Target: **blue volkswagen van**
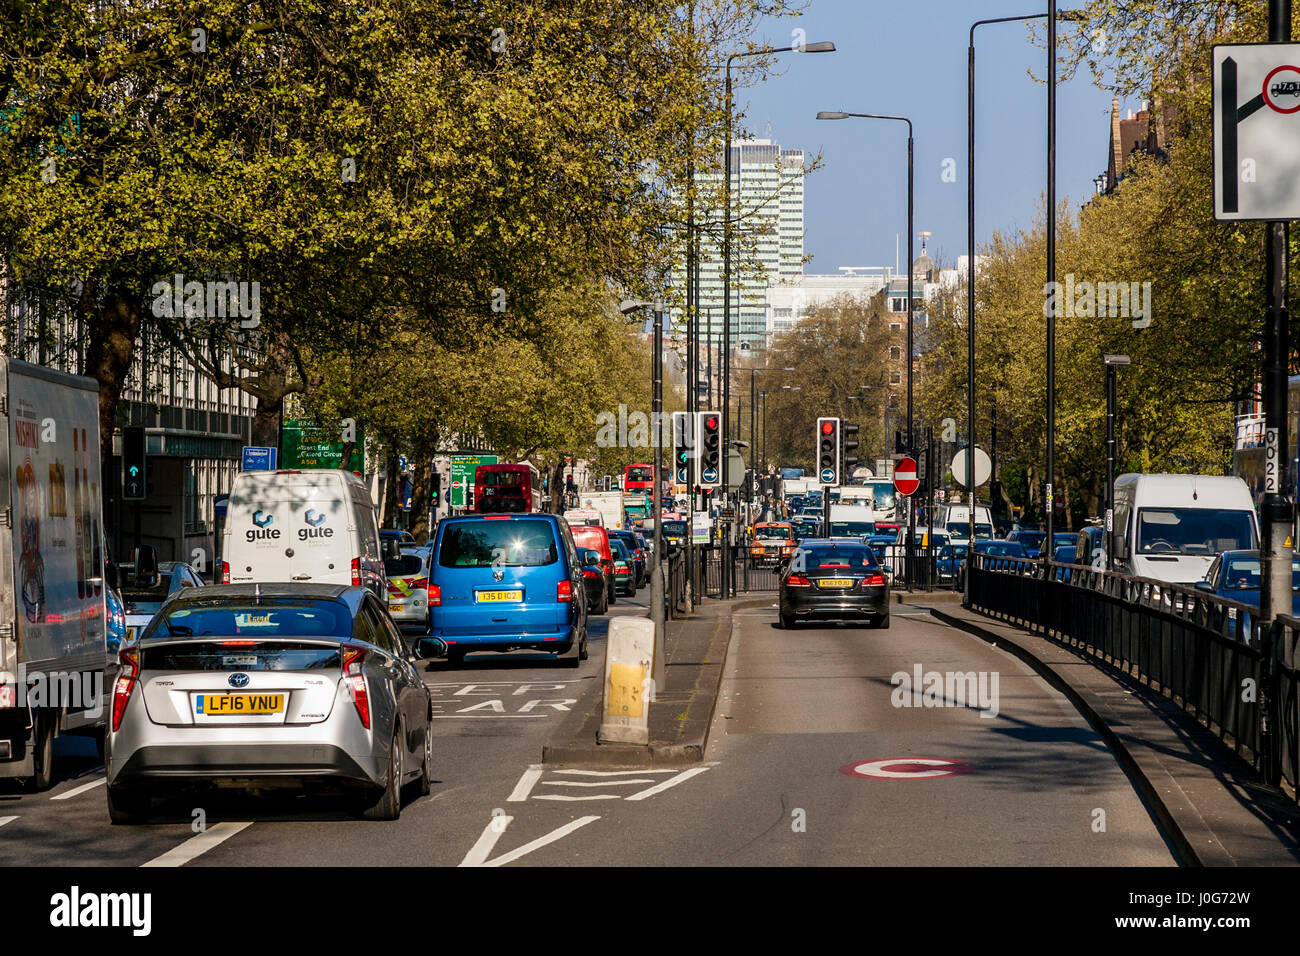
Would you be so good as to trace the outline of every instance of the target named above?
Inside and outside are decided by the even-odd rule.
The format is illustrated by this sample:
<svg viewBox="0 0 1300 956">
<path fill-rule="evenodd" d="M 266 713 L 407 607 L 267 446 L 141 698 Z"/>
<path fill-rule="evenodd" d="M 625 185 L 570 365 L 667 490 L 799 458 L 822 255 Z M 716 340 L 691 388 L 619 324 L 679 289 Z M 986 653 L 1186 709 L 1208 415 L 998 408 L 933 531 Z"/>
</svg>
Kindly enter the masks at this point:
<svg viewBox="0 0 1300 956">
<path fill-rule="evenodd" d="M 447 644 L 448 663 L 459 666 L 468 652 L 530 649 L 555 652 L 564 664 L 575 668 L 587 655 L 587 611 L 581 565 L 568 525 L 559 516 L 536 513 L 505 513 L 448 518 L 438 524 L 429 584 L 431 636 Z"/>
</svg>

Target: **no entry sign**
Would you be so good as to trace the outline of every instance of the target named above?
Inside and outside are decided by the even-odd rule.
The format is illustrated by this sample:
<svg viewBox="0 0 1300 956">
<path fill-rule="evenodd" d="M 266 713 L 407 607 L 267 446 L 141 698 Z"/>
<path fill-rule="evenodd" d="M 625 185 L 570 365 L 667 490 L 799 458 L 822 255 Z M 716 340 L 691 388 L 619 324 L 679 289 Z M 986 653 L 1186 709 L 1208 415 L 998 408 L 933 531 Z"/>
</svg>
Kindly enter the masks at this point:
<svg viewBox="0 0 1300 956">
<path fill-rule="evenodd" d="M 895 466 L 893 482 L 898 493 L 905 496 L 910 496 L 918 489 L 919 485 L 917 474 L 917 463 L 913 458 L 905 457 L 899 460 Z"/>
</svg>

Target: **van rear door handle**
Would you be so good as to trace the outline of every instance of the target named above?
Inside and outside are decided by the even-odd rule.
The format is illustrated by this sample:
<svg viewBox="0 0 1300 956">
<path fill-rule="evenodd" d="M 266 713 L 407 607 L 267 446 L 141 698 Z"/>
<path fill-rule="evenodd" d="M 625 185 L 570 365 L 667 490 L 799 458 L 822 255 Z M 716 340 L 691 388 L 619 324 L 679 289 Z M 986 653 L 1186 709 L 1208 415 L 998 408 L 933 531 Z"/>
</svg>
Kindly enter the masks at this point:
<svg viewBox="0 0 1300 956">
<path fill-rule="evenodd" d="M 312 575 L 308 574 L 301 574 L 292 576 L 291 580 L 298 581 L 303 581 L 311 579 Z"/>
</svg>

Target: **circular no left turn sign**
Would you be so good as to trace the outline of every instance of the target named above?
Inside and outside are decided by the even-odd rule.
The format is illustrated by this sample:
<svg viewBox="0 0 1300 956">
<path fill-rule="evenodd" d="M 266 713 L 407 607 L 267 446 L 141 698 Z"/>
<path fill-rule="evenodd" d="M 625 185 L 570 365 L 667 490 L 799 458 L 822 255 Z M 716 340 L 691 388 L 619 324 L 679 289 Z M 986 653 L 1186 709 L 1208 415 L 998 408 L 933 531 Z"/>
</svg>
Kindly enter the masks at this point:
<svg viewBox="0 0 1300 956">
<path fill-rule="evenodd" d="M 894 780 L 905 780 L 924 779 L 953 776 L 969 773 L 974 769 L 971 765 L 942 758 L 910 757 L 900 757 L 858 762 L 840 768 L 841 772 L 852 777 Z"/>
</svg>

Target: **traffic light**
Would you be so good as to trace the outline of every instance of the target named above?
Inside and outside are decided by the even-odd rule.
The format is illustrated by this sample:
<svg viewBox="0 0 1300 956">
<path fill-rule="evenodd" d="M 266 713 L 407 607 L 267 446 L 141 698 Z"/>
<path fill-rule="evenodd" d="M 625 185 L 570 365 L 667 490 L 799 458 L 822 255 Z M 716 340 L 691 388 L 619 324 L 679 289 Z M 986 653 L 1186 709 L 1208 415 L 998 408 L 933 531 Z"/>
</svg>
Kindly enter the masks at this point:
<svg viewBox="0 0 1300 956">
<path fill-rule="evenodd" d="M 697 412 L 697 450 L 698 460 L 697 485 L 702 488 L 717 488 L 721 486 L 721 414 L 716 411 Z"/>
<path fill-rule="evenodd" d="M 441 475 L 435 464 L 431 474 L 431 498 L 435 503 L 441 495 Z"/>
<path fill-rule="evenodd" d="M 692 474 L 693 450 L 693 435 L 690 427 L 690 416 L 688 412 L 674 412 L 672 416 L 672 433 L 674 457 L 673 477 L 676 484 L 692 488 L 696 483 Z"/>
<path fill-rule="evenodd" d="M 834 486 L 840 484 L 839 476 L 840 470 L 840 419 L 831 417 L 817 419 L 816 446 L 817 476 L 819 485 Z"/>
<path fill-rule="evenodd" d="M 840 484 L 847 484 L 851 479 L 853 470 L 860 460 L 854 453 L 859 446 L 859 442 L 854 437 L 860 429 L 857 424 L 841 421 L 840 425 L 841 441 L 841 459 L 842 479 Z"/>
<path fill-rule="evenodd" d="M 129 426 L 122 429 L 123 489 L 122 497 L 126 500 L 144 500 L 147 495 L 147 462 L 145 429 L 141 426 Z"/>
<path fill-rule="evenodd" d="M 898 455 L 905 455 L 907 450 L 904 443 L 902 430 L 896 430 L 895 435 L 895 453 Z"/>
</svg>

